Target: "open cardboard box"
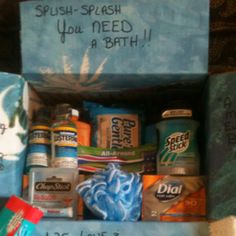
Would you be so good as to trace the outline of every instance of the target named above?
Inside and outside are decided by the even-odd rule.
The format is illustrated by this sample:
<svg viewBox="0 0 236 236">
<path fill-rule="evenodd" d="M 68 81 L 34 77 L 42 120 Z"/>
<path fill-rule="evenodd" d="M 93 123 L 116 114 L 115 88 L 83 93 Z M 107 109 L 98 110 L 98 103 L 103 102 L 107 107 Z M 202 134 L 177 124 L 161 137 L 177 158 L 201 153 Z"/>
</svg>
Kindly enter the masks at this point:
<svg viewBox="0 0 236 236">
<path fill-rule="evenodd" d="M 34 235 L 53 235 L 57 234 L 62 235 L 74 235 L 78 234 L 87 235 L 91 234 L 116 235 L 130 235 L 131 232 L 136 232 L 137 235 L 145 235 L 145 233 L 152 234 L 158 232 L 163 235 L 168 235 L 174 232 L 183 233 L 187 233 L 190 235 L 194 235 L 197 231 L 197 235 L 208 235 L 208 222 L 177 223 L 149 222 L 115 222 L 93 221 L 78 221 L 45 219 L 37 226 Z M 185 91 L 181 88 L 179 89 L 170 88 L 169 85 L 166 89 L 159 93 L 156 91 L 147 90 L 147 92 L 143 93 L 142 97 L 147 104 L 150 102 L 149 97 L 151 93 L 153 105 L 157 103 L 153 101 L 154 97 L 159 104 L 165 101 L 165 97 L 172 96 L 176 97 L 184 95 L 190 98 L 196 105 L 196 110 L 198 110 L 202 103 L 195 99 L 202 96 L 202 86 L 192 88 L 192 95 L 189 94 L 190 89 Z M 40 98 L 36 92 L 29 85 L 28 90 L 28 96 L 26 95 L 24 101 L 29 104 L 28 114 L 29 122 L 31 121 L 32 113 L 45 104 L 47 104 L 47 101 Z M 10 183 L 9 189 L 15 191 L 16 185 L 20 185 L 20 182 L 22 170 L 15 175 L 14 176 L 14 181 Z M 112 99 L 122 101 L 131 102 L 129 98 L 119 97 L 118 94 Z M 22 77 L 7 74 L 7 76 L 13 76 L 16 80 L 16 85 L 20 81 L 24 81 Z M 24 159 L 22 156 L 21 161 L 21 167 L 23 167 Z M 159 109 L 159 105 L 156 111 L 152 110 L 150 112 L 156 113 Z M 6 100 L 7 96 L 3 99 Z M 104 96 L 102 100 L 106 97 Z"/>
<path fill-rule="evenodd" d="M 235 193 L 234 188 L 235 184 L 233 180 L 235 165 L 234 155 L 235 151 L 234 147 L 235 133 L 234 125 L 235 121 L 235 113 L 236 109 L 235 104 L 236 96 L 234 92 L 234 87 L 236 86 L 235 73 L 211 76 L 205 81 L 205 85 L 192 90 L 192 96 L 188 93 L 189 89 L 183 94 L 196 103 L 195 110 L 200 113 L 199 119 L 201 123 L 201 131 L 200 140 L 203 141 L 201 147 L 203 173 L 209 176 L 208 206 L 209 220 L 220 219 L 227 216 L 235 214 L 234 209 L 234 197 Z M 127 225 L 129 229 L 138 230 L 142 232 L 141 228 L 150 231 L 159 229 L 161 233 L 167 227 L 166 233 L 175 230 L 187 232 L 191 229 L 191 233 L 198 232 L 198 235 L 207 235 L 207 223 L 168 223 L 148 222 L 128 223 L 96 222 L 92 221 L 91 224 L 95 225 L 99 225 L 98 228 L 89 231 L 90 223 L 78 221 L 53 221 L 47 220 L 40 223 L 36 230 L 37 235 L 45 235 L 45 231 L 52 235 L 55 232 L 68 232 L 72 235 L 77 232 L 82 228 L 84 233 L 99 232 L 105 228 L 109 232 L 118 232 L 123 234 L 123 225 Z M 42 101 L 35 92 L 30 89 L 29 106 L 31 111 L 36 109 L 42 105 Z M 15 175 L 15 170 L 12 168 L 7 170 L 13 177 L 13 181 L 8 185 L 8 189 L 15 193 L 17 184 L 20 183 L 20 174 Z M 160 102 L 165 101 L 166 96 L 171 90 L 171 96 L 177 96 L 177 92 L 174 93 L 169 87 L 161 93 L 157 93 L 158 90 L 153 93 L 152 102 L 154 97 Z M 22 78 L 14 75 L 1 74 L 1 85 L 5 81 L 9 82 L 15 77 L 17 82 L 16 87 L 24 88 L 17 83 L 22 83 Z M 145 95 L 143 93 L 142 97 L 148 100 L 151 90 Z M 6 98 L 10 99 L 10 94 L 6 93 L 4 101 L 6 102 Z M 118 231 L 109 231 L 116 226 Z M 182 95 L 184 90 L 180 89 Z M 5 76 L 9 76 L 7 81 Z M 24 95 L 24 100 L 28 97 Z M 54 224 L 55 228 L 50 227 Z M 162 97 L 160 94 L 166 94 Z M 5 175 L 0 175 L 1 178 Z"/>
<path fill-rule="evenodd" d="M 202 173 L 209 175 L 209 193 L 208 197 L 209 219 L 222 218 L 235 212 L 231 206 L 235 194 L 229 186 L 234 186 L 233 170 L 235 166 L 233 159 L 234 154 L 233 145 L 235 138 L 233 122 L 235 118 L 235 102 L 234 88 L 236 84 L 233 74 L 213 76 L 207 79 L 209 0 L 196 0 L 160 1 L 152 0 L 147 3 L 141 0 L 137 1 L 132 0 L 115 2 L 107 1 L 79 1 L 74 0 L 66 1 L 61 0 L 57 1 L 29 1 L 21 4 L 21 34 L 23 67 L 22 72 L 23 76 L 38 94 L 44 103 L 52 105 L 61 102 L 69 102 L 77 106 L 83 99 L 108 103 L 144 103 L 150 112 L 157 114 L 165 103 L 171 100 L 182 98 L 192 102 L 201 124 L 200 139 L 202 162 Z M 103 235 L 130 235 L 135 233 L 139 235 L 154 234 L 169 235 L 176 232 L 189 235 L 208 235 L 208 223 L 177 223 L 140 222 L 134 223 L 104 222 L 52 221 L 41 221 L 36 230 L 36 235 Z"/>
</svg>

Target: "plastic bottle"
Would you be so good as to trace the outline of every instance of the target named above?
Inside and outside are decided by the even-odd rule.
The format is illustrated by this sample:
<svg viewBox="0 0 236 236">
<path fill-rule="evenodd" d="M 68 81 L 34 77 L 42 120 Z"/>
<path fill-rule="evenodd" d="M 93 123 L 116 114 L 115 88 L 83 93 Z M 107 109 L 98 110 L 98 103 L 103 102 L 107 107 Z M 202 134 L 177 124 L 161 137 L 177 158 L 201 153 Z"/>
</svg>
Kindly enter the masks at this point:
<svg viewBox="0 0 236 236">
<path fill-rule="evenodd" d="M 72 109 L 72 115 L 71 120 L 75 123 L 77 127 L 78 137 L 77 141 L 79 146 L 90 146 L 91 144 L 91 125 L 85 122 L 79 121 L 79 111 L 75 109 Z"/>
<path fill-rule="evenodd" d="M 77 153 L 77 146 L 78 148 L 77 139 L 77 128 L 75 124 L 71 119 L 72 114 L 72 110 L 69 104 L 60 104 L 56 106 L 55 113 L 55 120 L 52 126 L 52 166 L 59 168 L 78 168 Z"/>
<path fill-rule="evenodd" d="M 188 108 L 170 108 L 162 111 L 162 120 L 156 125 L 159 135 L 159 150 L 157 156 L 157 174 L 164 175 L 199 175 L 200 170 L 199 162 L 200 158 L 199 155 L 197 142 L 196 133 L 199 123 L 192 119 L 192 110 Z"/>
<path fill-rule="evenodd" d="M 33 167 L 48 167 L 49 165 L 51 149 L 50 148 L 51 142 L 50 138 L 51 134 L 50 124 L 51 120 L 51 113 L 49 109 L 49 108 L 44 107 L 39 110 L 36 114 L 35 123 L 34 121 L 30 129 L 29 139 L 29 143 L 27 156 L 26 167 L 26 172 L 27 172 Z"/>
</svg>

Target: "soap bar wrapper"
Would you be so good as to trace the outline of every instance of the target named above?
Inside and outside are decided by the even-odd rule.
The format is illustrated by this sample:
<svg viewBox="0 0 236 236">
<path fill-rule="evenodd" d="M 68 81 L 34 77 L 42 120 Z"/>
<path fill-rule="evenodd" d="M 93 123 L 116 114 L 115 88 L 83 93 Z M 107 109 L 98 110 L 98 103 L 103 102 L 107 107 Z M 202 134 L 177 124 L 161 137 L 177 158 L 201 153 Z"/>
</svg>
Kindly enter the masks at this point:
<svg viewBox="0 0 236 236">
<path fill-rule="evenodd" d="M 206 220 L 206 183 L 205 177 L 201 176 L 180 176 L 158 175 L 144 175 L 143 178 L 143 191 L 142 214 L 142 220 L 147 221 L 170 221 L 175 222 L 202 221 Z"/>
</svg>

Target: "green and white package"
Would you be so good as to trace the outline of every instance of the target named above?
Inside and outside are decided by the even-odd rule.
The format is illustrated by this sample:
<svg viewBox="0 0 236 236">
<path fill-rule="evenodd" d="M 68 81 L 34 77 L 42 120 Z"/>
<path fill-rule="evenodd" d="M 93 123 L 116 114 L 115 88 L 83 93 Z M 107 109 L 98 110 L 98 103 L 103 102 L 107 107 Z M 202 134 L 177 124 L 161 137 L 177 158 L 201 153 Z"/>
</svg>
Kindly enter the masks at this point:
<svg viewBox="0 0 236 236">
<path fill-rule="evenodd" d="M 157 173 L 167 175 L 175 174 L 180 175 L 199 175 L 199 155 L 197 141 L 196 137 L 196 133 L 199 123 L 193 120 L 185 118 L 179 118 L 175 119 L 169 119 L 163 120 L 157 123 L 157 128 L 159 132 L 159 150 L 157 156 Z"/>
<path fill-rule="evenodd" d="M 118 163 L 123 171 L 139 173 L 148 173 L 150 168 L 150 164 L 152 164 L 155 159 L 156 153 L 156 145 L 150 144 L 151 145 L 143 145 L 139 147 L 133 148 L 125 148 L 121 149 L 109 148 L 102 148 L 82 146 L 78 146 L 78 162 L 79 170 L 86 173 L 93 173 L 100 170 L 105 169 L 108 163 Z M 156 170 L 156 167 L 152 168 Z"/>
</svg>

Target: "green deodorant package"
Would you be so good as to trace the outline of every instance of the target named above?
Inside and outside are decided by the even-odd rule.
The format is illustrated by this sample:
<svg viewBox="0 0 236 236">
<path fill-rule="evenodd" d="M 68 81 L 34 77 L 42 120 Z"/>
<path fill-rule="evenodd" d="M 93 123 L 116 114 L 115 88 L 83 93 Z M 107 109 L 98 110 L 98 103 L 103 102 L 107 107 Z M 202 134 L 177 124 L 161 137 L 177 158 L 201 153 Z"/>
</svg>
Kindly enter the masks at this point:
<svg viewBox="0 0 236 236">
<path fill-rule="evenodd" d="M 162 120 L 158 122 L 156 126 L 159 134 L 159 150 L 157 156 L 157 173 L 161 175 L 199 175 L 200 170 L 199 161 L 200 157 L 199 155 L 196 134 L 199 123 L 192 119 L 192 109 L 170 109 L 162 112 Z"/>
</svg>

